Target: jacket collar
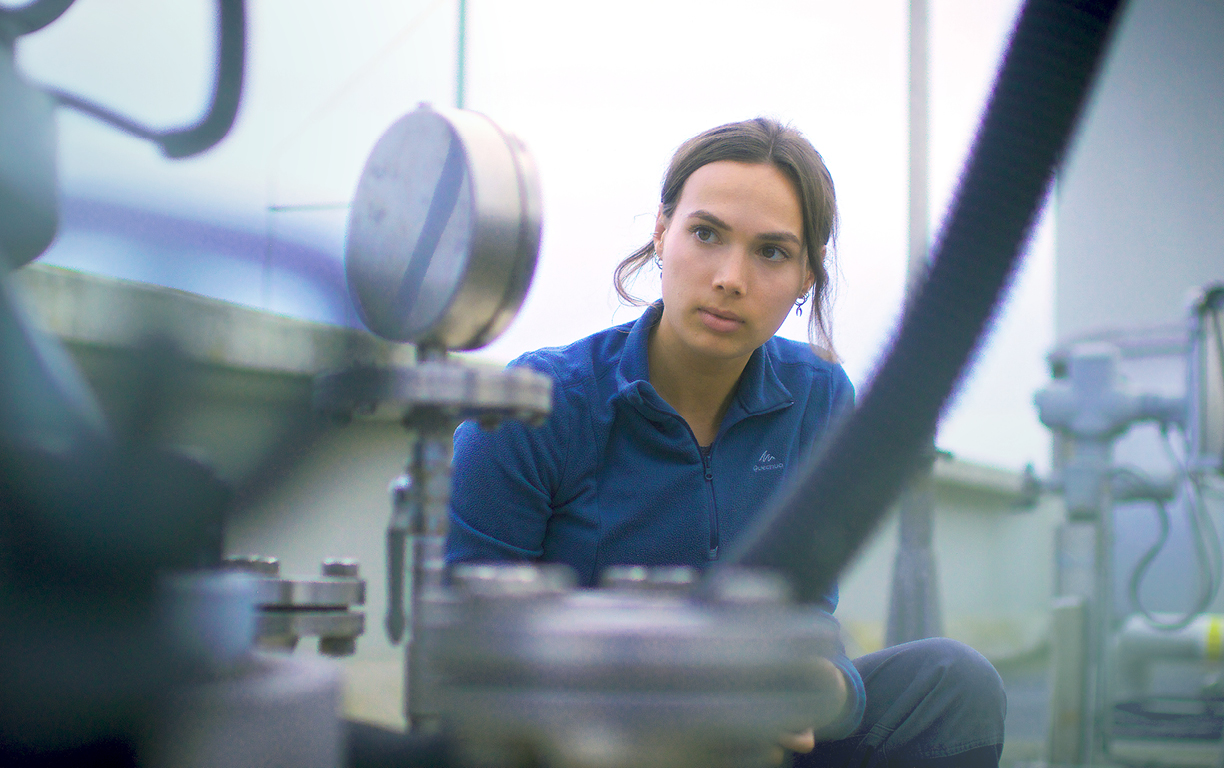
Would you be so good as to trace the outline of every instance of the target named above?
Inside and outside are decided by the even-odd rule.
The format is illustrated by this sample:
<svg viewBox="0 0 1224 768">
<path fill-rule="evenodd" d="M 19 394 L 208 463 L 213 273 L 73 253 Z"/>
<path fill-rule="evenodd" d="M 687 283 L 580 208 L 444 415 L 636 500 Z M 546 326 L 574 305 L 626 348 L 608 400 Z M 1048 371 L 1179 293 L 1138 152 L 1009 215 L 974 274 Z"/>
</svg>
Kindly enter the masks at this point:
<svg viewBox="0 0 1224 768">
<path fill-rule="evenodd" d="M 661 414 L 675 415 L 675 411 L 660 397 L 649 381 L 648 346 L 650 334 L 661 318 L 663 306 L 661 301 L 649 305 L 640 317 L 629 326 L 617 372 L 617 397 L 627 400 L 649 417 L 643 408 Z M 753 352 L 739 380 L 736 393 L 724 421 L 724 427 L 746 417 L 779 409 L 793 404 L 794 398 L 778 376 L 775 367 L 774 343 L 772 339 Z"/>
</svg>

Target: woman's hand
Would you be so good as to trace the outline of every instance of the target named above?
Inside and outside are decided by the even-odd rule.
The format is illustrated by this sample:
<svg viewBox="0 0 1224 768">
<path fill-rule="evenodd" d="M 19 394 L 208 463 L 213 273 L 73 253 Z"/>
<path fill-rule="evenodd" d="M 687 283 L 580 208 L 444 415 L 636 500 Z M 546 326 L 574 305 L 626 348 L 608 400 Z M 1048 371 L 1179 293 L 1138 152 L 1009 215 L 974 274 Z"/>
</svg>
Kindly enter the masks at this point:
<svg viewBox="0 0 1224 768">
<path fill-rule="evenodd" d="M 829 692 L 831 705 L 828 711 L 831 715 L 814 728 L 799 732 L 784 733 L 778 740 L 779 747 L 773 753 L 775 764 L 781 764 L 784 756 L 783 750 L 789 750 L 798 753 L 808 753 L 815 747 L 817 729 L 836 723 L 842 719 L 849 698 L 847 683 L 844 673 L 829 659 L 821 658 L 819 662 L 818 676 L 821 680 L 823 688 Z"/>
<path fill-rule="evenodd" d="M 780 746 L 784 749 L 799 753 L 806 753 L 811 751 L 815 745 L 815 734 L 814 729 L 809 729 L 801 732 L 789 733 L 784 734 L 779 740 Z"/>
</svg>

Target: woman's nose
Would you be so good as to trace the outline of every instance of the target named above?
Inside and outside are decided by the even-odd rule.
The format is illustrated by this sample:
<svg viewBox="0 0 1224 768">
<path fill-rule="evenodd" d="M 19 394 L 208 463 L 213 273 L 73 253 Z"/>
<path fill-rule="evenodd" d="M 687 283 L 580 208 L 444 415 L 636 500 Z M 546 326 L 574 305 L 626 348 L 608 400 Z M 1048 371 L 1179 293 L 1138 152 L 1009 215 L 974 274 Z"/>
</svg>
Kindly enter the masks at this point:
<svg viewBox="0 0 1224 768">
<path fill-rule="evenodd" d="M 729 254 L 721 260 L 715 273 L 713 282 L 715 289 L 736 295 L 743 295 L 746 289 L 745 270 L 746 266 L 744 256 L 740 254 Z"/>
</svg>

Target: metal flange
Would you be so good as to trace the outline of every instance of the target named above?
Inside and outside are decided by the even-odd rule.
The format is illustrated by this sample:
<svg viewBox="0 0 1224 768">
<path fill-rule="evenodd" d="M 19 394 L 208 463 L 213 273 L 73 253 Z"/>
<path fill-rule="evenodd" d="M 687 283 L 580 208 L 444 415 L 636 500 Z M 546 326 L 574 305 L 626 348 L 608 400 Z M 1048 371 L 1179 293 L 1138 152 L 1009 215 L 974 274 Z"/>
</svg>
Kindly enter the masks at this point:
<svg viewBox="0 0 1224 768">
<path fill-rule="evenodd" d="M 319 375 L 314 382 L 314 405 L 316 410 L 344 420 L 356 415 L 392 415 L 406 419 L 415 411 L 428 410 L 459 420 L 475 418 L 490 427 L 505 419 L 516 419 L 535 425 L 542 423 L 552 409 L 552 381 L 548 376 L 526 368 L 494 369 L 444 362 L 424 362 L 409 368 L 356 367 Z"/>
<path fill-rule="evenodd" d="M 841 651 L 836 623 L 816 607 L 789 603 L 784 583 L 768 574 L 749 572 L 727 574 L 706 601 L 690 597 L 674 573 L 630 579 L 634 587 L 571 590 L 572 577 L 545 567 L 518 564 L 456 568 L 454 600 L 434 606 L 426 653 L 444 721 L 458 734 L 473 763 L 514 760 L 519 749 L 559 768 L 675 768 L 766 764 L 770 747 L 782 733 L 833 720 L 839 703 L 819 682 L 818 666 Z"/>
<path fill-rule="evenodd" d="M 249 573 L 257 578 L 251 580 L 254 602 L 257 607 L 255 634 L 259 644 L 266 648 L 279 648 L 292 650 L 302 636 L 318 636 L 320 653 L 332 656 L 350 655 L 355 652 L 356 638 L 364 633 L 365 617 L 363 612 L 351 608 L 365 603 L 365 580 L 359 576 L 359 564 L 352 559 L 329 558 L 322 561 L 320 577 L 284 577 L 279 574 L 279 562 L 276 558 L 254 555 L 226 557 L 223 568 Z"/>
</svg>

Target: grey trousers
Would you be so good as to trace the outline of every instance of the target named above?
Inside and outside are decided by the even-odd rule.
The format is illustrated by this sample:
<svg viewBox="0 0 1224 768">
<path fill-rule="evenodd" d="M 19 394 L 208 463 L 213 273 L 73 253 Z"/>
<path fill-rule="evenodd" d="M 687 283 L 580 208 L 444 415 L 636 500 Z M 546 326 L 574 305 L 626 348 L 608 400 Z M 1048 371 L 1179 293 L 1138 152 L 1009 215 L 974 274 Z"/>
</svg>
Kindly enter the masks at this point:
<svg viewBox="0 0 1224 768">
<path fill-rule="evenodd" d="M 819 743 L 811 753 L 794 757 L 795 768 L 882 768 L 997 768 L 1003 744 L 1006 698 L 999 675 L 985 658 L 961 642 L 937 638 L 898 645 L 854 660 L 866 688 L 866 707 L 863 721 L 853 734 L 842 740 Z"/>
</svg>

